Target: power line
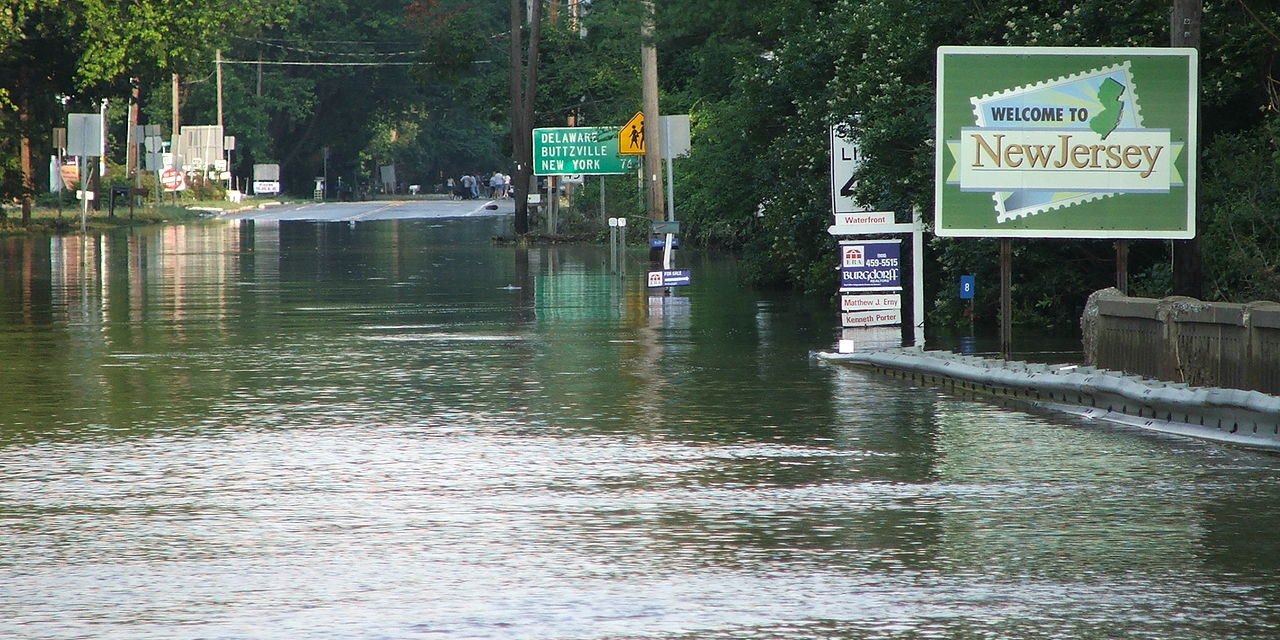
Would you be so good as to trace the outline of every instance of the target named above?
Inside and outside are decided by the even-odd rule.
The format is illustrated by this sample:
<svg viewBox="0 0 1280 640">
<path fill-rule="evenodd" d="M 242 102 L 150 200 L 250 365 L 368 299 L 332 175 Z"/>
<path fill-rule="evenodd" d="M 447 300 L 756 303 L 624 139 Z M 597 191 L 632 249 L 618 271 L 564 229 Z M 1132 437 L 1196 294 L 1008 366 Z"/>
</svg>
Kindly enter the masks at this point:
<svg viewBox="0 0 1280 640">
<path fill-rule="evenodd" d="M 224 58 L 221 64 L 262 65 L 293 66 L 358 66 L 362 67 L 369 66 L 432 66 L 436 63 L 422 62 L 394 62 L 390 61 L 372 62 L 330 62 L 308 61 L 280 61 L 258 60 L 233 60 Z M 492 64 L 492 60 L 474 60 L 470 64 Z"/>
</svg>

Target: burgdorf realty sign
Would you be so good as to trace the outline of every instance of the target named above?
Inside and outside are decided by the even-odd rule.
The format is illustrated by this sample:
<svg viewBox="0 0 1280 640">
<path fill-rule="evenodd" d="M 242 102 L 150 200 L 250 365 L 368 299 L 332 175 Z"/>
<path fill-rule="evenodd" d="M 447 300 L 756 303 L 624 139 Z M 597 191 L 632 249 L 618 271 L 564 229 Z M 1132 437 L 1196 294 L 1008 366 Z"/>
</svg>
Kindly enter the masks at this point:
<svg viewBox="0 0 1280 640">
<path fill-rule="evenodd" d="M 944 236 L 1123 238 L 1194 238 L 1197 62 L 1192 49 L 943 47 L 938 50 L 936 186 L 935 232 Z"/>
</svg>

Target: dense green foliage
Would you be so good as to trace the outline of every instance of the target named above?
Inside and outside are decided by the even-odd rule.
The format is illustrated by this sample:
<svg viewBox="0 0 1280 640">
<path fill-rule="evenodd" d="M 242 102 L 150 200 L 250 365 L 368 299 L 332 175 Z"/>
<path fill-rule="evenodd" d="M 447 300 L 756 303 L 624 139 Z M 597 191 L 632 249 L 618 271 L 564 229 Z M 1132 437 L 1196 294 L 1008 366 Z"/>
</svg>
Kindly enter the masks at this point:
<svg viewBox="0 0 1280 640">
<path fill-rule="evenodd" d="M 22 195 L 16 135 L 27 131 L 43 159 L 67 97 L 74 112 L 111 98 L 112 137 L 121 141 L 130 78 L 142 85 L 143 122 L 169 124 L 170 73 L 182 74 L 182 120 L 188 124 L 212 123 L 215 113 L 214 50 L 223 49 L 223 98 L 227 133 L 238 137 L 235 172 L 247 178 L 252 162 L 281 162 L 287 187 L 303 193 L 324 169 L 352 184 L 373 182 L 379 165 L 395 164 L 401 181 L 433 188 L 449 175 L 512 169 L 508 88 L 509 2 L 502 0 L 313 0 L 191 2 L 17 0 L 0 17 L 0 189 L 9 197 Z M 934 50 L 940 45 L 1168 46 L 1171 0 L 1043 2 L 1010 5 L 970 0 L 766 0 L 745 5 L 731 0 L 665 0 L 656 4 L 662 112 L 691 114 L 695 142 L 690 157 L 676 161 L 676 206 L 688 244 L 740 250 L 756 284 L 801 288 L 823 296 L 833 293 L 835 242 L 829 236 L 828 127 L 855 125 L 868 160 L 857 183 L 860 198 L 908 218 L 912 210 L 933 213 Z M 1280 94 L 1273 64 L 1280 49 L 1280 10 L 1257 0 L 1205 0 L 1201 52 L 1201 242 L 1209 299 L 1280 299 Z M 639 47 L 640 4 L 632 0 L 593 0 L 579 21 L 565 4 L 545 10 L 534 126 L 620 124 L 640 108 Z M 1016 241 L 1015 320 L 1046 325 L 1074 323 L 1087 293 L 1113 283 L 1113 246 L 1101 241 Z M 979 276 L 979 313 L 994 314 L 997 276 L 995 242 L 934 238 L 928 252 L 928 288 L 938 322 L 961 317 L 953 286 L 962 272 Z M 1132 242 L 1131 281 L 1136 293 L 1161 296 L 1170 292 L 1170 243 Z M 636 211 L 635 177 L 609 179 L 610 211 Z M 579 212 L 593 217 L 599 181 L 587 185 Z"/>
<path fill-rule="evenodd" d="M 746 28 L 722 13 L 714 28 L 739 29 L 735 43 L 753 45 L 734 56 L 726 93 L 711 91 L 689 104 L 697 125 L 695 149 L 678 191 L 690 232 L 705 243 L 741 245 L 760 282 L 783 283 L 821 293 L 834 291 L 834 243 L 823 231 L 829 222 L 826 128 L 834 123 L 852 124 L 850 114 L 861 114 L 857 129 L 868 160 L 858 182 L 861 199 L 898 212 L 901 221 L 917 208 L 931 221 L 933 204 L 934 58 L 937 45 L 1098 46 L 1168 46 L 1170 2 L 1047 2 L 1007 5 L 978 2 L 906 0 L 811 2 L 780 0 L 750 14 L 760 23 Z M 1280 12 L 1259 2 L 1205 2 L 1201 66 L 1202 87 L 1201 238 L 1209 299 L 1280 299 L 1276 256 L 1280 256 L 1280 197 L 1275 186 L 1280 180 L 1280 118 L 1273 61 L 1280 48 Z M 1048 325 L 1076 323 L 1087 293 L 1114 283 L 1114 254 L 1109 241 L 1015 241 L 1015 322 Z M 995 315 L 998 277 L 996 242 L 966 239 L 935 239 L 928 254 L 927 284 L 939 320 L 955 321 L 962 311 L 954 289 L 960 273 L 978 274 L 978 312 Z M 1169 242 L 1131 242 L 1131 282 L 1136 293 L 1160 296 L 1170 293 Z M 666 80 L 673 102 L 680 102 L 685 88 L 679 80 Z M 722 46 L 724 32 L 712 32 L 701 50 Z M 664 72 L 669 76 L 680 59 L 696 55 L 678 50 Z"/>
</svg>

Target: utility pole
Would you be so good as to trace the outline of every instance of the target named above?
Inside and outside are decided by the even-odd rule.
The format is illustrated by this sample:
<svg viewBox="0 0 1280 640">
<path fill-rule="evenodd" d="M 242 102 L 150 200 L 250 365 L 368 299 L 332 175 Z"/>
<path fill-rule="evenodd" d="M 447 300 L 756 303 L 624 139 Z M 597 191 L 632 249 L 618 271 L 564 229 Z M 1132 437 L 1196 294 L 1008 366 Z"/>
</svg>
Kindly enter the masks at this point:
<svg viewBox="0 0 1280 640">
<path fill-rule="evenodd" d="M 180 134 L 180 76 L 176 73 L 172 73 L 172 142 L 170 150 L 173 155 L 175 166 L 171 168 L 177 168 L 179 162 L 178 158 Z"/>
<path fill-rule="evenodd" d="M 661 160 L 662 153 L 655 35 L 655 9 L 653 0 L 642 0 L 643 14 L 641 27 L 643 108 L 645 123 L 643 131 L 645 152 L 644 157 L 644 177 L 647 187 L 647 195 L 646 204 L 649 218 L 653 221 L 666 221 L 663 191 Z M 651 258 L 655 257 L 651 250 Z"/>
<path fill-rule="evenodd" d="M 216 79 L 217 101 L 216 99 L 217 123 L 220 130 L 223 126 L 223 86 L 222 63 L 222 55 L 220 47 L 215 54 L 216 61 L 215 66 Z"/>
<path fill-rule="evenodd" d="M 1203 272 L 1199 240 L 1199 190 L 1196 189 L 1197 200 L 1195 204 L 1197 237 L 1186 240 L 1173 240 L 1173 294 L 1203 299 Z M 1171 47 L 1187 47 L 1199 49 L 1200 43 L 1201 20 L 1203 11 L 1202 0 L 1174 0 L 1171 15 Z"/>
<path fill-rule="evenodd" d="M 512 184 L 515 190 L 515 209 L 514 230 L 519 236 L 528 233 L 529 227 L 527 200 L 529 195 L 534 189 L 532 159 L 532 131 L 538 70 L 542 15 L 541 0 L 527 0 L 526 7 L 530 32 L 526 53 L 523 60 L 521 54 L 522 21 L 521 0 L 511 0 L 510 9 L 510 71 L 509 86 L 512 120 L 512 144 L 516 174 Z"/>
<path fill-rule="evenodd" d="M 141 92 L 140 77 L 130 77 L 130 97 L 128 105 L 127 122 L 126 169 L 127 174 L 131 179 L 137 176 L 140 162 L 139 161 L 138 145 L 143 143 L 139 138 L 145 138 L 145 136 L 135 136 L 135 131 L 139 124 L 140 116 L 139 112 Z"/>
</svg>

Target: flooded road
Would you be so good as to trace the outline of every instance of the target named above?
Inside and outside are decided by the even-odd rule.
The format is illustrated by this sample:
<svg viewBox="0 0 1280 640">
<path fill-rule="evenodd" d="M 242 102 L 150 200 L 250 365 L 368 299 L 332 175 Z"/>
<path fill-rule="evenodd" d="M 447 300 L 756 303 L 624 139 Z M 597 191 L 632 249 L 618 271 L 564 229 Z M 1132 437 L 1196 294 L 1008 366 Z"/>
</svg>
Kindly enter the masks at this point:
<svg viewBox="0 0 1280 640">
<path fill-rule="evenodd" d="M 808 353 L 835 345 L 836 312 L 825 302 L 764 294 L 740 287 L 732 260 L 681 255 L 695 279 L 670 298 L 648 296 L 637 252 L 624 279 L 609 273 L 606 248 L 495 248 L 488 238 L 510 232 L 507 216 L 419 220 L 225 223 L 145 229 L 100 238 L 0 239 L 0 639 L 566 639 L 1275 638 L 1280 626 L 1280 458 L 998 406 L 814 361 Z"/>
</svg>

